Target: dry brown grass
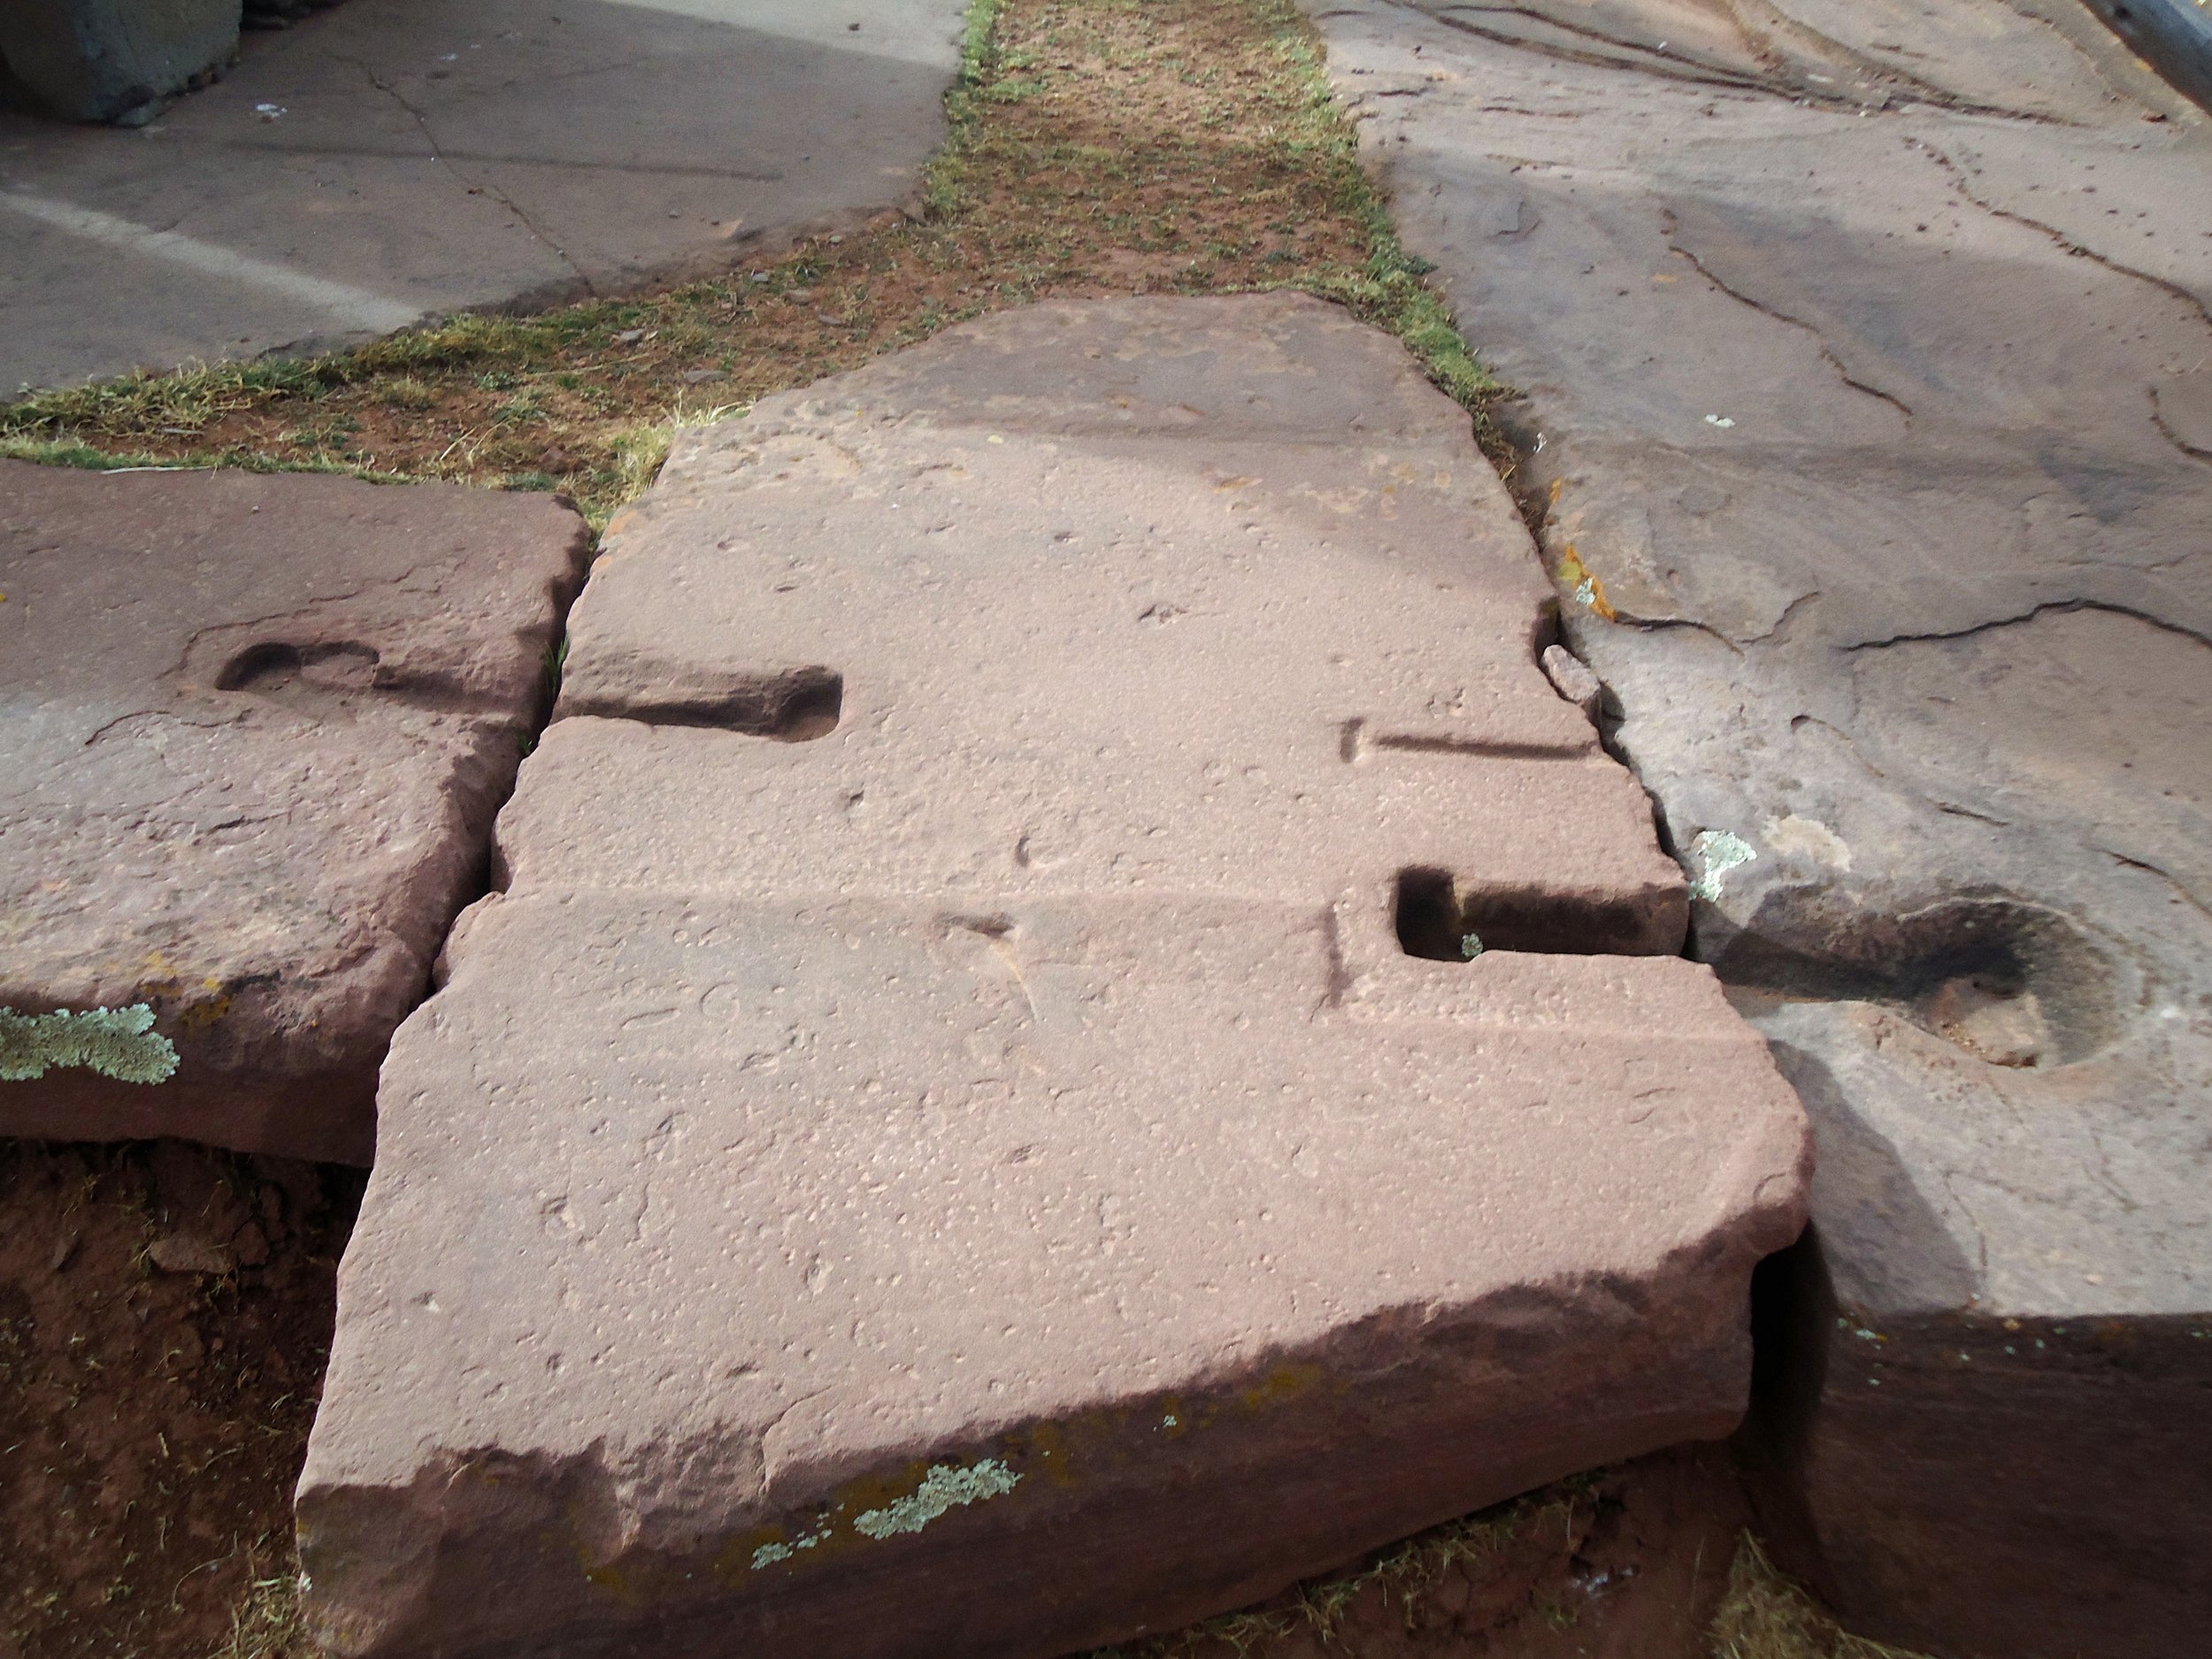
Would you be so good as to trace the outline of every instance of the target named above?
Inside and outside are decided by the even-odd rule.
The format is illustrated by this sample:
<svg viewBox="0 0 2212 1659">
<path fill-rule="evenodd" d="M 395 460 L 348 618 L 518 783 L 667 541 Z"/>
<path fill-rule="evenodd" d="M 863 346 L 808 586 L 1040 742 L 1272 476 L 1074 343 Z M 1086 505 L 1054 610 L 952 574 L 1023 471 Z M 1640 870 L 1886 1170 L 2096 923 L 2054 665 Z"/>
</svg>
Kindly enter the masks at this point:
<svg viewBox="0 0 2212 1659">
<path fill-rule="evenodd" d="M 1780 1572 L 1767 1556 L 1755 1537 L 1743 1533 L 1732 1567 L 1727 1594 L 1715 1619 L 1712 1632 L 1712 1659 L 1921 1659 L 1921 1655 L 1849 1633 L 1797 1583 Z"/>
</svg>

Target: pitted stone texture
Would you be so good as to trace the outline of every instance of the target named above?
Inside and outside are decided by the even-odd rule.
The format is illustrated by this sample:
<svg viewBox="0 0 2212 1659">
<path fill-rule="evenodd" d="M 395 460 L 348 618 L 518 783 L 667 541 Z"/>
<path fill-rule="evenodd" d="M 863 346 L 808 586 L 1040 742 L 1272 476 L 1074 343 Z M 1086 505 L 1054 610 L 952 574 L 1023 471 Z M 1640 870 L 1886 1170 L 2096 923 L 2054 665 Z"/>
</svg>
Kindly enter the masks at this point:
<svg viewBox="0 0 2212 1659">
<path fill-rule="evenodd" d="M 2185 1440 L 2212 1433 L 2212 1348 L 2159 1334 L 2212 1311 L 2212 1168 L 2200 1105 L 2212 1075 L 2212 449 L 2202 432 L 2212 342 L 2212 241 L 2201 234 L 2212 126 L 2128 59 L 2089 18 L 1961 0 L 1900 17 L 1872 0 L 1789 9 L 1787 30 L 1728 20 L 1704 44 L 1659 0 L 1614 6 L 1571 62 L 1542 19 L 1588 20 L 1540 2 L 1519 13 L 1353 4 L 1321 17 L 1339 87 L 1366 98 L 1366 140 L 1394 185 L 1409 246 L 1437 263 L 1467 334 L 1525 394 L 1532 488 L 1551 492 L 1548 549 L 1571 594 L 1566 630 L 1620 710 L 1615 737 L 1655 795 L 1694 878 L 1696 951 L 1735 983 L 1812 1110 L 1824 1150 L 1814 1205 L 1826 1271 L 1847 1316 L 1924 1352 L 1878 1392 L 1839 1368 L 1809 1430 L 1807 1483 L 1824 1588 L 1871 1633 L 1944 1653 L 2038 1656 L 2187 1646 L 2212 1613 L 2212 1576 L 2167 1547 L 2212 1525 Z M 2117 1321 L 2143 1338 L 2142 1367 L 2101 1377 L 2059 1366 L 1988 1424 L 2022 1436 L 2009 1462 L 1940 1428 L 1971 1406 L 1932 1356 L 2018 1348 L 2004 1322 Z M 2146 1422 L 2200 1401 L 2194 1428 L 2130 1429 L 2128 1376 L 2140 1379 Z M 1962 1521 L 2009 1466 L 2000 1530 Z M 2085 1449 L 2054 1463 L 2034 1441 Z"/>
<path fill-rule="evenodd" d="M 339 1651 L 1048 1655 L 1195 1617 L 1555 1473 L 1732 1425 L 1745 1396 L 1748 1271 L 1800 1225 L 1806 1139 L 1800 1109 L 1706 971 L 1671 956 L 1489 950 L 1471 963 L 1409 956 L 1392 928 L 1400 870 L 1444 872 L 1474 916 L 1513 895 L 1549 944 L 1664 951 L 1683 909 L 1640 796 L 1536 666 L 1546 591 L 1523 531 L 1457 411 L 1387 339 L 1308 299 L 1054 305 L 995 319 L 689 439 L 611 543 L 574 620 L 562 704 L 497 833 L 506 889 L 465 916 L 448 950 L 449 981 L 401 1032 L 386 1073 L 379 1163 L 343 1274 L 334 1360 L 299 1498 L 311 1615 Z"/>
<path fill-rule="evenodd" d="M 72 1140 L 173 1135 L 242 1149 L 366 1163 L 373 1149 L 375 1075 L 393 1029 L 424 993 L 430 963 L 457 909 L 480 889 L 491 821 L 545 697 L 547 654 L 582 572 L 588 534 L 577 515 L 549 500 L 463 489 L 219 472 L 113 475 L 0 463 L 0 1004 L 24 1013 L 148 1004 L 179 1058 L 173 1076 L 156 1085 L 118 1081 L 81 1066 L 0 1084 L 0 1133 Z"/>
<path fill-rule="evenodd" d="M 777 731 L 836 715 L 833 735 L 760 749 L 734 772 L 675 763 L 688 740 L 603 726 L 564 733 L 562 753 L 605 787 L 529 792 L 505 821 L 499 845 L 519 886 L 571 880 L 608 845 L 625 844 L 639 882 L 751 891 L 1086 892 L 1162 887 L 1311 896 L 1384 889 L 1408 865 L 1451 870 L 1473 906 L 1557 913 L 1561 949 L 1594 927 L 1608 949 L 1677 951 L 1686 912 L 1681 873 L 1655 847 L 1647 802 L 1536 667 L 1546 588 L 1462 417 L 1393 349 L 1327 308 L 1279 301 L 1185 311 L 1041 310 L 914 353 L 684 442 L 649 501 L 616 522 L 573 626 L 560 710 Z M 636 790 L 667 804 L 637 823 Z M 1081 318 L 1081 345 L 1055 334 Z"/>
</svg>

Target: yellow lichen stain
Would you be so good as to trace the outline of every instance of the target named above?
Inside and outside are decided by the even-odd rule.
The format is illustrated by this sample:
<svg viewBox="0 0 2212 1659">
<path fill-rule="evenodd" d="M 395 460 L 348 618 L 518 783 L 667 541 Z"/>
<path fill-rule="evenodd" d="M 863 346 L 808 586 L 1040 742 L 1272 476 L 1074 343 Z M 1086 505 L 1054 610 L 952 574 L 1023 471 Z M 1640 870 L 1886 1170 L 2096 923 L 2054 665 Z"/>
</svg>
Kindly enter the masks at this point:
<svg viewBox="0 0 2212 1659">
<path fill-rule="evenodd" d="M 1563 477 L 1555 478 L 1549 487 L 1548 496 L 1548 505 L 1555 508 L 1563 496 L 1565 480 Z"/>
<path fill-rule="evenodd" d="M 180 1028 L 190 1030 L 204 1029 L 213 1025 L 227 1014 L 234 1000 L 227 995 L 219 995 L 192 1003 L 174 1021 Z M 207 982 L 211 988 L 219 988 L 219 982 L 211 979 Z"/>
<path fill-rule="evenodd" d="M 603 1563 L 596 1566 L 586 1565 L 584 1578 L 597 1588 L 607 1591 L 618 1600 L 628 1605 L 638 1605 L 641 1599 L 630 1583 L 626 1574 L 620 1567 L 613 1563 Z"/>
<path fill-rule="evenodd" d="M 1278 1367 L 1252 1386 L 1241 1391 L 1240 1400 L 1248 1409 L 1256 1410 L 1281 1405 L 1308 1392 L 1322 1380 L 1325 1374 L 1320 1366 L 1308 1363 L 1286 1363 Z"/>
<path fill-rule="evenodd" d="M 585 1537 L 586 1516 L 581 1503 L 571 1501 L 563 1510 L 564 1531 L 548 1540 L 575 1557 L 584 1579 L 626 1605 L 636 1606 L 642 1600 L 626 1569 L 613 1562 L 595 1562 Z M 465 1477 L 489 1485 L 500 1485 L 508 1476 L 497 1464 L 470 1463 L 457 1471 L 457 1478 Z"/>
<path fill-rule="evenodd" d="M 1607 621 L 1617 620 L 1617 611 L 1608 599 L 1602 580 L 1586 565 L 1574 544 L 1569 543 L 1561 557 L 1557 576 L 1577 601 Z"/>
<path fill-rule="evenodd" d="M 1068 1433 L 1062 1425 L 1048 1421 L 1037 1423 L 1005 1437 L 1009 1456 L 1025 1463 L 1056 1487 L 1068 1488 L 1078 1483 Z"/>
<path fill-rule="evenodd" d="M 927 1460 L 910 1463 L 896 1472 L 858 1477 L 840 1486 L 834 1494 L 838 1509 L 843 1513 L 879 1508 L 914 1494 L 932 1466 Z"/>
</svg>

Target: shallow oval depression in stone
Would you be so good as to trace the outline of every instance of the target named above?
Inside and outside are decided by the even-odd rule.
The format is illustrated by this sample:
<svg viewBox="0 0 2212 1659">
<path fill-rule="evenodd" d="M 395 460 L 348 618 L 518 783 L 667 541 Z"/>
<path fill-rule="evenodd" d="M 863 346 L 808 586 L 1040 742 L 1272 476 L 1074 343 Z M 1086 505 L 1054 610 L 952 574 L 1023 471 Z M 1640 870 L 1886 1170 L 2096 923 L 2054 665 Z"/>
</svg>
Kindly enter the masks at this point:
<svg viewBox="0 0 2212 1659">
<path fill-rule="evenodd" d="M 543 665 L 588 558 L 588 532 L 578 514 L 549 498 L 459 488 L 218 471 L 104 474 L 0 460 L 0 911 L 8 917 L 0 1005 L 21 1016 L 147 1010 L 168 1069 L 70 1064 L 0 1083 L 0 1133 L 73 1141 L 173 1135 L 235 1149 L 366 1164 L 373 1148 L 376 1074 L 394 1028 L 427 990 L 431 963 L 457 909 L 480 892 L 492 819 L 547 696 Z"/>
<path fill-rule="evenodd" d="M 1188 1620 L 1567 1471 L 1731 1428 L 1747 1393 L 1748 1274 L 1801 1225 L 1808 1146 L 1800 1107 L 1707 969 L 1680 959 L 1686 883 L 1657 846 L 1647 798 L 1540 668 L 1548 593 L 1524 529 L 1458 409 L 1386 337 L 1314 300 L 1279 296 L 1042 306 L 992 319 L 681 439 L 655 489 L 615 524 L 573 622 L 560 705 L 497 829 L 504 889 L 465 915 L 447 949 L 448 981 L 400 1033 L 383 1077 L 379 1159 L 342 1275 L 337 1345 L 298 1501 L 310 1615 L 338 1652 L 383 1655 L 644 1644 L 663 1654 L 1051 1655 Z M 1499 949 L 1453 964 L 1408 954 L 1393 919 L 1405 870 L 1440 871 L 1453 895 L 1508 895 L 1617 920 L 1619 955 Z M 836 723 L 803 741 L 767 693 L 828 666 L 840 678 Z"/>
</svg>

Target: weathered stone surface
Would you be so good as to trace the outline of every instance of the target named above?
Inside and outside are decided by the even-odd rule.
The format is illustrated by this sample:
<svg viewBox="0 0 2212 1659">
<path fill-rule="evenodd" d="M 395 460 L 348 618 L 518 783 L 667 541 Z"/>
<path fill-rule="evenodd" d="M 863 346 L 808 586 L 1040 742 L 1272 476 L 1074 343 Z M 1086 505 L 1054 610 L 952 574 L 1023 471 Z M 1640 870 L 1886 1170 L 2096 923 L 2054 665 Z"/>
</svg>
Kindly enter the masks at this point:
<svg viewBox="0 0 2212 1659">
<path fill-rule="evenodd" d="M 942 96 L 957 70 L 964 0 L 877 0 L 846 9 L 794 0 L 380 0 L 342 5 L 283 32 L 250 35 L 238 68 L 141 134 L 65 127 L 0 112 L 0 391 L 362 339 L 456 310 L 603 295 L 658 275 L 727 269 L 806 232 L 839 228 L 919 198 L 926 161 L 945 134 Z"/>
<path fill-rule="evenodd" d="M 2200 1447 L 2212 1433 L 2212 1171 L 2202 1106 L 2211 1077 L 2212 454 L 2202 428 L 2212 357 L 2212 242 L 2203 217 L 2212 128 L 2079 13 L 1953 0 L 1931 7 L 1792 4 L 1763 24 L 1625 0 L 1617 5 L 1497 12 L 1345 4 L 1321 17 L 1340 87 L 1364 99 L 1367 141 L 1394 186 L 1409 245 L 1437 263 L 1467 333 L 1517 387 L 1571 640 L 1619 704 L 1615 739 L 1653 792 L 1694 879 L 1695 950 L 1735 985 L 1812 1110 L 1822 1148 L 1814 1230 L 1840 1309 L 1802 1358 L 1829 1380 L 1792 1425 L 1815 1576 L 1870 1632 L 1938 1652 L 2015 1659 L 2185 1648 L 2212 1617 L 2212 1576 L 2187 1543 L 2212 1528 Z M 1861 1329 L 1880 1333 L 1880 1379 L 1858 1375 Z M 2087 1330 L 2121 1358 L 2059 1362 Z"/>
<path fill-rule="evenodd" d="M 497 830 L 504 887 L 456 928 L 445 987 L 401 1030 L 385 1075 L 378 1164 L 342 1278 L 339 1334 L 299 1507 L 311 1616 L 340 1652 L 1046 1655 L 1238 1604 L 1375 1543 L 1568 1470 L 1731 1426 L 1745 1398 L 1750 1266 L 1797 1229 L 1805 1174 L 1801 1112 L 1707 971 L 1678 958 L 1683 889 L 1634 786 L 1538 669 L 1547 593 L 1525 533 L 1455 408 L 1386 338 L 1310 299 L 1056 305 L 994 319 L 683 441 L 654 492 L 618 525 L 574 619 L 561 707 Z M 1444 933 L 1452 962 L 1408 955 L 1393 919 L 1419 943 Z"/>
<path fill-rule="evenodd" d="M 49 113 L 74 120 L 104 121 L 131 114 L 176 91 L 233 58 L 238 48 L 241 9 L 237 0 L 15 0 L 0 28 L 0 66 Z"/>
<path fill-rule="evenodd" d="M 375 1075 L 393 1029 L 425 991 L 429 965 L 457 909 L 480 890 L 490 823 L 546 695 L 546 655 L 582 572 L 588 534 L 574 512 L 543 497 L 225 472 L 102 474 L 0 462 L 0 1006 L 41 1020 L 0 1031 L 0 1133 L 78 1139 L 176 1135 L 232 1148 L 365 1163 L 373 1148 Z M 146 1010 L 94 1047 L 52 1015 Z"/>
<path fill-rule="evenodd" d="M 1587 718 L 1596 722 L 1601 716 L 1603 687 L 1593 672 L 1563 645 L 1555 643 L 1547 646 L 1539 660 L 1558 695 L 1580 709 Z"/>
</svg>

